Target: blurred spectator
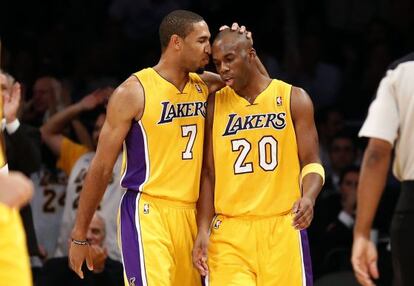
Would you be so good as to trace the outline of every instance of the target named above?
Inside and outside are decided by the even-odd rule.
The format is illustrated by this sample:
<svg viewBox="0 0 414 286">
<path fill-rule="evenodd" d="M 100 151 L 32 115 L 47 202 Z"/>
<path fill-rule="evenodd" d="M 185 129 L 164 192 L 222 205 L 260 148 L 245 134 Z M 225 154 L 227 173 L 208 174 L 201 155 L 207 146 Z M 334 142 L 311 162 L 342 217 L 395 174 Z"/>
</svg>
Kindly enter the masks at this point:
<svg viewBox="0 0 414 286">
<path fill-rule="evenodd" d="M 352 268 L 349 259 L 352 243 L 352 237 L 354 221 L 354 217 L 356 208 L 356 188 L 358 183 L 359 173 L 359 168 L 355 166 L 345 168 L 340 178 L 339 186 L 339 193 L 331 196 L 320 202 L 319 208 L 320 212 L 318 215 L 319 221 L 322 225 L 321 232 L 317 235 L 321 238 L 320 245 L 320 251 L 318 255 L 322 255 L 322 272 L 331 272 L 343 270 L 351 270 Z"/>
<path fill-rule="evenodd" d="M 320 150 L 320 154 L 321 160 L 325 170 L 331 170 L 329 155 L 329 145 L 336 134 L 344 130 L 345 124 L 344 114 L 342 112 L 338 107 L 333 106 L 329 106 L 319 110 L 315 113 L 317 129 L 318 131 Z"/>
<path fill-rule="evenodd" d="M 25 124 L 21 124 L 18 115 L 21 103 L 21 91 L 20 84 L 14 80 L 12 76 L 0 70 L 0 82 L 2 90 L 3 100 L 3 108 L 5 135 L 7 150 L 7 156 L 10 170 L 12 169 L 21 171 L 27 175 L 39 169 L 41 161 L 40 142 L 40 134 L 38 130 Z"/>
<path fill-rule="evenodd" d="M 67 256 L 49 259 L 44 265 L 42 275 L 39 281 L 39 285 L 44 286 L 53 286 L 57 285 L 66 286 L 105 286 L 124 285 L 123 278 L 123 268 L 121 263 L 112 259 L 108 256 L 108 252 L 104 244 L 106 233 L 105 226 L 105 222 L 102 216 L 97 213 L 95 213 L 89 226 L 87 234 L 87 239 L 91 247 L 91 257 L 94 267 L 94 271 L 88 271 L 85 266 L 84 271 L 85 275 L 84 279 L 81 279 L 69 268 Z"/>
<path fill-rule="evenodd" d="M 59 231 L 58 243 L 55 255 L 58 256 L 67 255 L 68 250 L 66 242 L 72 229 L 77 211 L 80 192 L 90 163 L 95 153 L 94 151 L 97 145 L 99 135 L 105 119 L 105 113 L 100 113 L 97 117 L 92 135 L 93 148 L 83 145 L 74 142 L 62 134 L 65 127 L 70 123 L 73 118 L 77 117 L 80 113 L 93 110 L 98 106 L 105 104 L 109 96 L 113 90 L 112 88 L 106 88 L 97 90 L 86 96 L 79 102 L 69 106 L 65 109 L 51 117 L 48 122 L 43 125 L 41 129 L 43 140 L 58 158 L 57 167 L 63 170 L 69 176 L 66 192 L 65 204 L 62 219 L 60 233 Z M 122 189 L 120 185 L 121 171 L 122 155 L 120 154 L 113 170 L 112 180 L 108 186 L 100 205 L 100 211 L 105 220 L 107 232 L 106 240 L 109 256 L 114 259 L 120 261 L 121 257 L 117 244 L 117 224 L 116 220 L 120 200 L 123 193 Z"/>
<path fill-rule="evenodd" d="M 317 108 L 325 107 L 334 104 L 339 94 L 342 82 L 342 76 L 339 69 L 333 65 L 321 60 L 321 38 L 315 33 L 309 33 L 300 37 L 300 60 L 298 73 L 289 75 L 290 78 L 296 86 L 302 86 L 311 96 L 312 100 Z"/>
<path fill-rule="evenodd" d="M 326 169 L 327 175 L 324 187 L 321 196 L 324 197 L 328 196 L 339 191 L 339 185 L 340 177 L 341 173 L 345 170 L 345 168 L 355 163 L 357 158 L 357 151 L 355 142 L 355 138 L 347 132 L 343 131 L 335 135 L 332 139 L 328 150 L 330 163 L 330 169 Z"/>
<path fill-rule="evenodd" d="M 27 102 L 24 112 L 22 120 L 34 126 L 40 127 L 47 119 L 58 111 L 64 108 L 64 106 L 69 105 L 70 99 L 64 96 L 64 95 L 61 83 L 54 77 L 47 76 L 38 78 L 35 83 L 33 89 L 33 96 L 31 100 Z"/>
<path fill-rule="evenodd" d="M 65 201 L 66 190 L 67 186 L 67 177 L 65 173 L 53 166 L 48 165 L 43 162 L 41 169 L 31 175 L 31 179 L 34 185 L 35 190 L 32 202 L 31 203 L 33 214 L 34 225 L 41 254 L 43 259 L 47 259 L 53 257 L 56 250 L 58 237 L 61 225 L 62 218 Z"/>
</svg>

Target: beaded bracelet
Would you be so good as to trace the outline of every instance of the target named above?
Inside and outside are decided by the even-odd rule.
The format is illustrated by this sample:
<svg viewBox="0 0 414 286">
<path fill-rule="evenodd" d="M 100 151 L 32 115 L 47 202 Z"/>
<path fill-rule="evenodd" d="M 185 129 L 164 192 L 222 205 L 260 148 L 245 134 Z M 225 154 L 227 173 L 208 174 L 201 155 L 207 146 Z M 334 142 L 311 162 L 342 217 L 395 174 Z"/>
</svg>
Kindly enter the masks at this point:
<svg viewBox="0 0 414 286">
<path fill-rule="evenodd" d="M 72 238 L 71 240 L 72 242 L 73 243 L 77 245 L 82 245 L 82 246 L 86 245 L 90 245 L 89 244 L 88 240 L 77 240 Z"/>
</svg>

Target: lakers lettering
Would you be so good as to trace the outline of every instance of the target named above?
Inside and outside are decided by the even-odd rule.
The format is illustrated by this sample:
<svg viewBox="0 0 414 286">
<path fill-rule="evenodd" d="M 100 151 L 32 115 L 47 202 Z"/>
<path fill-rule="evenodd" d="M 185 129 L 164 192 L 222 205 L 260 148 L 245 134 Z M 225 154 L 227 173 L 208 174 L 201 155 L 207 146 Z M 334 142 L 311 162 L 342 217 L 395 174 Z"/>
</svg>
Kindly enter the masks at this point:
<svg viewBox="0 0 414 286">
<path fill-rule="evenodd" d="M 258 114 L 243 116 L 239 116 L 236 114 L 229 114 L 229 116 L 225 131 L 223 136 L 234 135 L 240 131 L 252 129 L 265 128 L 273 128 L 279 130 L 285 128 L 286 124 L 286 113 L 283 112 L 279 113 Z"/>
<path fill-rule="evenodd" d="M 163 107 L 161 117 L 158 123 L 159 124 L 169 123 L 173 121 L 174 118 L 190 117 L 197 116 L 201 115 L 201 116 L 205 117 L 206 113 L 206 109 L 207 103 L 205 102 L 188 102 L 184 103 L 172 104 L 168 102 L 161 102 Z"/>
</svg>

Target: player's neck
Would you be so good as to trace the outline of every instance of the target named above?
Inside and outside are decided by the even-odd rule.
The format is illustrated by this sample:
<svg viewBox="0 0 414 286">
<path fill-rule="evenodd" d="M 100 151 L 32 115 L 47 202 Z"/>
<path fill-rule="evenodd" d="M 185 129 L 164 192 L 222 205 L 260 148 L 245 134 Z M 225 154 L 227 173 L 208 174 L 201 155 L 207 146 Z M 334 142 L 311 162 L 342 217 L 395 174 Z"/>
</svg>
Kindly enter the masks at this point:
<svg viewBox="0 0 414 286">
<path fill-rule="evenodd" d="M 161 58 L 157 65 L 152 68 L 162 77 L 166 80 L 173 84 L 178 90 L 182 91 L 184 88 L 189 79 L 189 75 L 187 71 L 186 71 L 178 64 L 174 61 L 169 59 L 166 57 L 161 57 Z"/>
<path fill-rule="evenodd" d="M 253 103 L 257 96 L 265 90 L 270 84 L 272 80 L 271 78 L 265 76 L 260 74 L 260 75 L 252 77 L 250 79 L 248 83 L 242 90 L 238 91 L 236 91 L 239 95 L 243 97 L 251 103 Z"/>
</svg>

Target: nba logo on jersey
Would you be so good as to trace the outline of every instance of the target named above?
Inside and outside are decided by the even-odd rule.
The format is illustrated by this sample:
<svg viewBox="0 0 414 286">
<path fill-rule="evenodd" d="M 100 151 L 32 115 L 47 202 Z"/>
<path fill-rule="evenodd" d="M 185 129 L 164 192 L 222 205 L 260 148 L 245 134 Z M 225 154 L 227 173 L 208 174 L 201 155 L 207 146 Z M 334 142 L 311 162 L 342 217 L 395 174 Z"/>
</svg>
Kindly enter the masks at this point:
<svg viewBox="0 0 414 286">
<path fill-rule="evenodd" d="M 195 84 L 195 88 L 197 89 L 198 93 L 202 93 L 202 91 L 201 87 L 197 84 Z"/>
<path fill-rule="evenodd" d="M 135 277 L 133 277 L 129 279 L 129 286 L 135 286 Z"/>
<path fill-rule="evenodd" d="M 149 212 L 149 204 L 144 204 L 143 208 L 143 212 L 144 214 L 148 214 Z"/>
<path fill-rule="evenodd" d="M 278 96 L 276 99 L 277 106 L 281 106 L 282 104 L 282 97 Z"/>
<path fill-rule="evenodd" d="M 222 222 L 221 220 L 217 220 L 214 225 L 214 228 L 217 229 L 219 228 Z"/>
</svg>

